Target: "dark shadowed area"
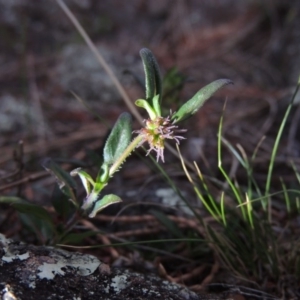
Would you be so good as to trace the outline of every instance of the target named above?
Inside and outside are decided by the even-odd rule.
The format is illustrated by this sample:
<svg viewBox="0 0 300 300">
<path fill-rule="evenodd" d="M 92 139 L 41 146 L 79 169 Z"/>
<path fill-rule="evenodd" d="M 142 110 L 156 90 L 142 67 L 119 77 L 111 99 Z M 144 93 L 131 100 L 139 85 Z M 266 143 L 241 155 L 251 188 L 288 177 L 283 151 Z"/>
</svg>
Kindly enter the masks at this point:
<svg viewBox="0 0 300 300">
<path fill-rule="evenodd" d="M 152 1 L 140 0 L 64 0 L 87 33 L 132 102 L 145 97 L 143 65 L 139 54 L 140 48 L 149 48 L 157 59 L 163 78 L 163 113 L 174 112 L 204 86 L 217 79 L 228 78 L 235 83 L 219 90 L 192 118 L 183 122 L 181 127 L 188 130 L 180 144 L 181 155 L 186 159 L 190 180 L 184 171 L 173 140 L 169 143 L 174 150 L 165 149 L 165 163 L 156 163 L 141 146 L 130 156 L 105 189 L 104 194 L 116 193 L 123 201 L 106 208 L 94 218 L 82 217 L 58 187 L 56 178 L 41 166 L 49 156 L 63 170 L 69 172 L 79 166 L 96 178 L 101 161 L 104 144 L 114 123 L 123 111 L 133 114 L 113 82 L 69 19 L 55 0 L 32 1 L 28 0 L 0 1 L 0 233 L 11 239 L 37 246 L 54 246 L 95 256 L 114 270 L 104 278 L 111 278 L 121 270 L 152 276 L 156 286 L 158 278 L 181 285 L 183 296 L 174 297 L 166 291 L 160 299 L 188 299 L 188 289 L 194 295 L 226 293 L 228 299 L 300 299 L 299 229 L 300 225 L 300 175 L 299 92 L 295 97 L 280 138 L 278 148 L 274 146 L 285 115 L 299 80 L 300 68 L 300 2 L 273 0 L 225 1 L 169 0 Z M 79 179 L 75 177 L 77 198 L 82 201 L 86 195 Z M 141 126 L 133 116 L 133 130 L 139 130 Z M 217 139 L 222 118 L 222 138 Z M 217 158 L 222 144 L 222 162 Z M 134 275 L 136 286 L 143 280 Z M 44 209 L 40 211 L 29 205 L 38 205 Z M 143 118 L 147 117 L 143 110 L 138 108 Z M 210 209 L 220 212 L 216 217 Z"/>
</svg>

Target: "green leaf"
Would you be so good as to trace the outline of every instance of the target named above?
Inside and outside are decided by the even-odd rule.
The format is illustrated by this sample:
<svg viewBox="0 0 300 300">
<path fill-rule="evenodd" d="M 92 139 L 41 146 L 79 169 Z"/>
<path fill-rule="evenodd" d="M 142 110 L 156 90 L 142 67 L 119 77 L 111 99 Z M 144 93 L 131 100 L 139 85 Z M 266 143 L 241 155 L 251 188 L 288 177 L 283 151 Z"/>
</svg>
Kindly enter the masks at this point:
<svg viewBox="0 0 300 300">
<path fill-rule="evenodd" d="M 62 191 L 65 194 L 70 198 L 75 205 L 76 205 L 76 198 L 75 194 L 76 184 L 71 175 L 54 162 L 51 158 L 47 158 L 42 162 L 42 166 L 56 178 L 57 183 L 59 187 Z"/>
<path fill-rule="evenodd" d="M 19 213 L 19 216 L 22 222 L 23 227 L 27 227 L 30 231 L 34 233 L 37 239 L 38 238 L 40 242 L 44 244 L 48 241 L 52 239 L 56 235 L 56 231 L 54 225 L 54 224 L 30 214 L 24 213 Z"/>
<path fill-rule="evenodd" d="M 59 188 L 58 186 L 55 186 L 50 199 L 52 205 L 57 213 L 61 219 L 64 219 L 71 215 L 70 214 L 74 213 L 74 206 L 72 202 L 70 200 L 69 202 L 69 197 L 62 192 Z"/>
<path fill-rule="evenodd" d="M 128 113 L 122 113 L 119 117 L 114 126 L 107 140 L 103 151 L 104 163 L 109 165 L 114 163 L 124 151 L 130 143 L 132 131 L 131 122 L 131 115 Z"/>
<path fill-rule="evenodd" d="M 161 97 L 162 91 L 162 82 L 159 67 L 154 55 L 152 53 L 149 49 L 145 48 L 144 48 L 140 50 L 140 55 L 142 59 L 144 68 L 145 76 L 146 93 L 146 97 L 147 101 L 152 100 L 154 96 L 159 95 L 161 95 L 158 97 Z"/>
<path fill-rule="evenodd" d="M 155 95 L 152 101 L 153 105 L 154 112 L 155 110 L 156 116 L 162 117 L 161 116 L 161 109 L 159 101 L 160 95 L 156 95 L 156 97 Z"/>
<path fill-rule="evenodd" d="M 172 116 L 174 123 L 184 120 L 190 117 L 198 111 L 199 109 L 204 103 L 207 100 L 216 92 L 223 87 L 229 84 L 233 84 L 232 80 L 226 79 L 219 79 L 207 85 L 198 91 L 191 99 L 181 106 L 179 110 Z"/>
<path fill-rule="evenodd" d="M 12 205 L 16 208 L 15 209 L 22 213 L 29 215 L 32 215 L 38 218 L 48 222 L 48 223 L 52 223 L 52 220 L 49 214 L 49 212 L 42 207 L 34 204 L 26 203 L 17 203 Z"/>
<path fill-rule="evenodd" d="M 18 197 L 8 196 L 7 197 L 3 196 L 4 197 L 0 197 L 0 203 L 4 203 L 11 204 L 18 212 L 34 216 L 47 222 L 52 224 L 52 220 L 50 216 L 48 211 L 42 207 L 38 205 L 30 203 L 23 199 Z"/>
<path fill-rule="evenodd" d="M 18 197 L 12 196 L 1 196 L 0 199 L 0 203 L 13 204 L 18 203 L 22 203 L 26 200 L 24 200 Z"/>
<path fill-rule="evenodd" d="M 94 187 L 95 184 L 92 178 L 88 173 L 84 171 L 80 168 L 76 168 L 70 172 L 70 175 L 73 177 L 77 175 L 79 176 L 81 180 L 87 194 L 89 194 L 91 191 L 91 184 Z"/>
<path fill-rule="evenodd" d="M 144 108 L 147 112 L 151 120 L 154 120 L 155 119 L 157 115 L 155 111 L 147 101 L 143 99 L 139 99 L 135 101 L 135 104 L 136 106 Z"/>
<path fill-rule="evenodd" d="M 96 217 L 94 216 L 100 211 L 109 206 L 113 204 L 118 203 L 122 201 L 121 198 L 116 195 L 112 194 L 108 194 L 110 195 L 105 195 L 102 199 L 96 202 L 94 207 L 93 208 L 93 209 L 89 215 L 90 218 Z"/>
</svg>

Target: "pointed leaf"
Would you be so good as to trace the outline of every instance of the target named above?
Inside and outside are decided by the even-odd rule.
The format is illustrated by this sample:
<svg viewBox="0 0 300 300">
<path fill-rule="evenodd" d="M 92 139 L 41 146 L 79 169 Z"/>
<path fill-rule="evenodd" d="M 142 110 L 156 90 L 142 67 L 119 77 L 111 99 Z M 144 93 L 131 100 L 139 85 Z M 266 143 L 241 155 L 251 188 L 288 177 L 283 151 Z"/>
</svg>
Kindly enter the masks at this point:
<svg viewBox="0 0 300 300">
<path fill-rule="evenodd" d="M 135 104 L 136 106 L 144 108 L 147 112 L 151 120 L 154 120 L 156 117 L 156 113 L 155 111 L 147 101 L 143 99 L 139 99 L 135 101 Z"/>
<path fill-rule="evenodd" d="M 109 165 L 114 163 L 124 151 L 129 144 L 130 143 L 132 130 L 131 123 L 131 117 L 129 113 L 122 113 L 115 124 L 107 140 L 103 151 L 104 163 Z"/>
<path fill-rule="evenodd" d="M 23 227 L 27 227 L 39 240 L 41 243 L 45 244 L 55 236 L 56 236 L 56 231 L 53 223 L 48 222 L 48 220 L 44 219 L 42 219 L 31 214 L 23 213 L 19 213 L 19 216 L 22 222 Z"/>
<path fill-rule="evenodd" d="M 156 114 L 156 116 L 162 117 L 161 116 L 161 109 L 159 99 L 160 99 L 160 95 L 155 95 L 157 96 L 154 96 L 152 101 L 153 105 L 153 108 Z"/>
<path fill-rule="evenodd" d="M 4 197 L 0 197 L 0 203 L 4 203 L 11 204 L 18 212 L 34 216 L 47 222 L 52 225 L 52 220 L 50 216 L 48 211 L 42 207 L 38 205 L 30 203 L 23 199 L 18 197 L 10 196 L 2 196 Z"/>
<path fill-rule="evenodd" d="M 19 203 L 24 203 L 22 202 L 26 201 L 21 198 L 13 196 L 1 196 L 0 199 L 0 203 L 12 204 Z"/>
<path fill-rule="evenodd" d="M 172 116 L 174 123 L 181 121 L 190 117 L 198 111 L 199 109 L 204 103 L 207 100 L 216 92 L 223 87 L 234 82 L 228 79 L 219 79 L 207 85 L 198 91 L 191 99 L 181 106 L 179 110 Z"/>
<path fill-rule="evenodd" d="M 144 67 L 145 76 L 146 94 L 146 98 L 148 101 L 158 94 L 159 94 L 161 98 L 162 84 L 162 82 L 159 67 L 154 55 L 152 53 L 149 49 L 145 48 L 144 48 L 140 50 L 140 55 L 142 59 Z"/>
<path fill-rule="evenodd" d="M 77 175 L 79 176 L 81 180 L 87 194 L 89 194 L 91 191 L 91 184 L 93 187 L 95 183 L 94 182 L 92 178 L 88 173 L 84 171 L 80 168 L 76 168 L 70 172 L 70 175 L 73 177 Z"/>
<path fill-rule="evenodd" d="M 37 217 L 37 218 L 47 222 L 47 223 L 52 224 L 52 220 L 50 216 L 48 211 L 42 207 L 34 204 L 28 203 L 16 203 L 12 205 L 14 206 L 14 207 L 18 212 Z"/>
<path fill-rule="evenodd" d="M 110 195 L 105 195 L 102 199 L 96 202 L 94 207 L 92 211 L 89 215 L 90 218 L 96 217 L 94 216 L 100 211 L 109 206 L 113 204 L 118 203 L 122 201 L 121 198 L 116 195 L 112 194 L 108 194 Z"/>
<path fill-rule="evenodd" d="M 53 192 L 52 192 L 50 200 L 55 210 L 62 219 L 64 219 L 71 215 L 70 214 L 74 213 L 74 206 L 72 202 L 70 200 L 69 202 L 69 197 L 62 192 L 57 185 L 54 188 Z"/>
<path fill-rule="evenodd" d="M 51 158 L 47 158 L 42 162 L 42 166 L 56 178 L 57 183 L 59 187 L 63 192 L 65 194 L 71 199 L 74 204 L 76 204 L 76 198 L 74 192 L 76 188 L 76 184 L 71 175 L 54 162 Z"/>
</svg>

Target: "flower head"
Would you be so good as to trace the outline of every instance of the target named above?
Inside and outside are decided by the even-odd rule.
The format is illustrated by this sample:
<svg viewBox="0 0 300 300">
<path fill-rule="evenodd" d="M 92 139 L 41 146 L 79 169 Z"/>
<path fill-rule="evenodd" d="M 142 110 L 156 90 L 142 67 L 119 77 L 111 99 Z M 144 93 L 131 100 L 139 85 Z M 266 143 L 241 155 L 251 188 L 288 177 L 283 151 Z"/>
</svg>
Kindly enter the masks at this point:
<svg viewBox="0 0 300 300">
<path fill-rule="evenodd" d="M 149 49 L 143 48 L 140 52 L 144 67 L 145 75 L 145 99 L 138 99 L 134 102 L 137 106 L 145 109 L 149 115 L 149 119 L 145 120 L 145 127 L 137 131 L 140 143 L 137 142 L 137 147 L 141 146 L 144 142 L 148 142 L 150 148 L 147 153 L 147 156 L 153 149 L 157 154 L 157 162 L 160 158 L 164 163 L 164 147 L 165 139 L 174 139 L 178 145 L 180 140 L 185 138 L 176 133 L 187 131 L 178 129 L 177 123 L 182 121 L 190 117 L 196 113 L 204 103 L 208 99 L 218 90 L 224 86 L 233 82 L 227 79 L 219 79 L 207 85 L 201 89 L 189 100 L 180 107 L 177 112 L 166 117 L 162 117 L 162 110 L 161 105 L 163 93 L 162 89 L 163 85 L 158 64 L 155 57 Z"/>
<path fill-rule="evenodd" d="M 144 142 L 148 142 L 150 148 L 147 152 L 147 156 L 153 149 L 157 155 L 157 162 L 160 158 L 164 163 L 164 145 L 165 139 L 171 139 L 175 140 L 178 145 L 181 139 L 186 139 L 179 135 L 175 135 L 178 133 L 187 131 L 184 129 L 178 129 L 178 126 L 174 125 L 171 120 L 171 116 L 165 117 L 157 116 L 157 118 L 144 120 L 145 124 L 145 127 L 139 130 L 135 131 L 137 133 L 142 136 L 143 139 L 137 147 L 141 146 Z"/>
</svg>

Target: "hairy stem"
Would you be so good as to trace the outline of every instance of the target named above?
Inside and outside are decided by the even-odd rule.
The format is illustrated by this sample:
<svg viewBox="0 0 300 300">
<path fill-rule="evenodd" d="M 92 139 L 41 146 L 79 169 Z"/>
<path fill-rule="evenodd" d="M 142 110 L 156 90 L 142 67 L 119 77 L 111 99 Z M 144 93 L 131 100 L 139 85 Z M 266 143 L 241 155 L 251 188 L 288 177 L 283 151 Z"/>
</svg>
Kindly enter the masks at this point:
<svg viewBox="0 0 300 300">
<path fill-rule="evenodd" d="M 123 153 L 114 163 L 110 168 L 109 172 L 109 176 L 112 176 L 120 167 L 125 161 L 127 157 L 131 154 L 138 145 L 142 142 L 143 138 L 141 135 L 139 135 L 134 139 L 133 139 L 131 143 L 128 146 Z"/>
</svg>

